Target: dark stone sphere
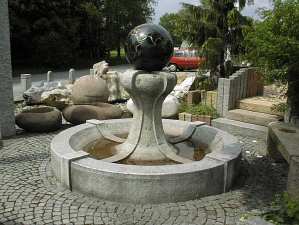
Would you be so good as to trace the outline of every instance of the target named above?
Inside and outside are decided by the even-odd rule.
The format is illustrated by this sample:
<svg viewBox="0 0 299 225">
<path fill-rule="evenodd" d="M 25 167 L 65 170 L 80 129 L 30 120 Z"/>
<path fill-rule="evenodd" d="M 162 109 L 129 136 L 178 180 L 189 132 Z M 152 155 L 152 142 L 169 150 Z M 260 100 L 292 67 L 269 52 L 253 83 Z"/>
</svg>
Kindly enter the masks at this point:
<svg viewBox="0 0 299 225">
<path fill-rule="evenodd" d="M 173 53 L 173 42 L 171 36 L 167 30 L 161 26 L 153 24 L 143 24 L 136 27 L 129 33 L 125 46 L 125 50 L 127 59 L 130 63 L 134 65 L 136 70 L 157 71 L 162 70 L 162 68 L 166 66 L 170 59 Z"/>
</svg>

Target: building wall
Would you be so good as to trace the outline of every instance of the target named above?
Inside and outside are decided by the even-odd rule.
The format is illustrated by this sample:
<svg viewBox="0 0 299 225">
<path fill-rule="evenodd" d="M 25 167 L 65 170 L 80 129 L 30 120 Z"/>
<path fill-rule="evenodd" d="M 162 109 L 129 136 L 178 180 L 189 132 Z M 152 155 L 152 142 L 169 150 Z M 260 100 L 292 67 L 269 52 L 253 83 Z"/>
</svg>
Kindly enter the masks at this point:
<svg viewBox="0 0 299 225">
<path fill-rule="evenodd" d="M 10 41 L 9 23 L 8 8 L 8 4 L 7 0 L 0 0 L 0 127 L 2 136 L 5 137 L 11 136 L 15 134 L 15 129 L 14 106 L 13 97 L 12 82 L 12 71 L 11 64 Z"/>
</svg>

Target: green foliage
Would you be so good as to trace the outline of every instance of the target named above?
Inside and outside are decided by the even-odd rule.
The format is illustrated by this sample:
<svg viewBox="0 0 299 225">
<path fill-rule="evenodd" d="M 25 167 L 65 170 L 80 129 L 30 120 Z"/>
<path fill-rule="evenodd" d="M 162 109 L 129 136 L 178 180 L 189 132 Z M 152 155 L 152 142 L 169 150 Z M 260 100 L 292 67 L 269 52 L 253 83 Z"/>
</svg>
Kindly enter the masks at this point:
<svg viewBox="0 0 299 225">
<path fill-rule="evenodd" d="M 218 65 L 222 63 L 221 59 L 222 57 L 222 51 L 219 51 L 219 49 L 223 49 L 224 48 L 224 44 L 222 39 L 218 38 L 209 38 L 202 46 L 202 53 L 205 57 L 206 59 L 204 62 L 204 64 L 205 68 L 209 68 L 213 70 L 216 70 L 217 66 Z"/>
<path fill-rule="evenodd" d="M 238 54 L 244 50 L 242 43 L 243 41 L 243 30 L 247 26 L 251 26 L 252 20 L 241 15 L 240 11 L 235 7 L 235 3 L 239 2 L 239 8 L 241 9 L 245 6 L 246 2 L 253 2 L 244 0 L 240 1 L 234 0 L 201 0 L 201 6 L 196 6 L 188 4 L 183 4 L 184 8 L 179 14 L 180 18 L 177 26 L 178 26 L 183 38 L 199 47 L 203 47 L 203 51 L 207 59 L 207 68 L 216 71 L 219 64 L 220 64 L 220 76 L 226 76 L 223 64 L 225 59 L 225 55 L 228 49 L 233 54 Z"/>
<path fill-rule="evenodd" d="M 66 67 L 73 66 L 83 61 L 89 64 L 93 63 L 109 56 L 109 51 L 115 49 L 119 50 L 119 57 L 122 44 L 128 33 L 133 27 L 142 23 L 149 19 L 153 12 L 152 5 L 156 0 L 137 0 L 133 1 L 113 0 L 53 0 L 49 1 L 41 0 L 9 0 L 12 47 L 12 59 L 14 67 L 21 64 L 26 65 L 52 67 Z"/>
<path fill-rule="evenodd" d="M 201 103 L 196 105 L 189 105 L 185 103 L 182 103 L 179 111 L 182 112 L 190 113 L 194 115 L 207 115 L 213 117 L 211 118 L 216 118 L 218 117 L 216 109 L 212 107 Z"/>
<path fill-rule="evenodd" d="M 299 2 L 296 0 L 287 0 L 285 1 L 275 1 L 274 8 L 273 10 L 263 10 L 261 13 L 263 17 L 263 21 L 255 23 L 254 27 L 246 31 L 246 37 L 247 57 L 257 65 L 265 67 L 270 71 L 274 69 L 278 70 L 279 69 L 286 71 L 288 67 L 298 61 L 299 57 Z"/>
<path fill-rule="evenodd" d="M 291 199 L 287 193 L 282 194 L 284 195 L 277 195 L 276 198 L 273 203 L 273 207 L 277 209 L 277 210 L 267 213 L 264 215 L 265 219 L 275 224 L 276 225 L 298 225 L 299 223 L 299 202 L 293 199 Z"/>
<path fill-rule="evenodd" d="M 277 104 L 276 104 L 272 107 L 271 108 L 272 111 L 277 112 L 283 112 L 283 113 L 287 111 L 287 104 L 285 103 L 279 103 Z"/>
<path fill-rule="evenodd" d="M 299 86 L 299 0 L 276 0 L 274 3 L 274 9 L 261 11 L 264 20 L 254 23 L 254 27 L 248 29 L 244 32 L 246 37 L 245 39 L 247 56 L 255 65 L 263 68 L 266 80 L 273 81 L 288 82 L 288 102 L 291 109 L 290 115 L 293 116 L 299 115 L 299 94 L 298 90 Z"/>
<path fill-rule="evenodd" d="M 179 14 L 177 13 L 165 13 L 160 19 L 160 20 L 159 24 L 169 31 L 173 39 L 175 47 L 176 46 L 180 46 L 183 41 L 181 35 L 178 31 L 177 29 L 177 25 L 179 20 Z"/>
</svg>

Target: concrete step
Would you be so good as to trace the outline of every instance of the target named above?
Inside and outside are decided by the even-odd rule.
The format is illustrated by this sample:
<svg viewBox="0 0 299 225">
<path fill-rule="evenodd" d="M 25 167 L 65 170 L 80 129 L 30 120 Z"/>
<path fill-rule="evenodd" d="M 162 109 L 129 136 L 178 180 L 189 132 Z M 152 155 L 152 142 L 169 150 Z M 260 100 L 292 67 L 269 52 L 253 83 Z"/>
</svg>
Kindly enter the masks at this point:
<svg viewBox="0 0 299 225">
<path fill-rule="evenodd" d="M 274 106 L 284 102 L 286 101 L 278 99 L 267 97 L 263 97 L 257 96 L 259 97 L 255 97 L 243 99 L 237 102 L 237 108 L 244 109 L 242 110 L 247 110 L 257 112 L 275 115 L 283 116 L 283 114 L 282 112 L 278 112 L 274 110 L 273 109 Z"/>
<path fill-rule="evenodd" d="M 242 122 L 228 119 L 226 118 L 218 118 L 213 120 L 212 121 L 212 126 L 220 129 L 229 133 L 233 135 L 243 136 L 247 136 L 259 139 L 266 141 L 268 133 L 268 128 L 264 126 L 261 126 Z"/>
<path fill-rule="evenodd" d="M 277 115 L 273 115 L 264 113 L 249 111 L 250 110 L 237 109 L 233 109 L 235 110 L 230 110 L 226 115 L 225 117 L 228 119 L 249 123 L 262 126 L 268 126 L 269 123 L 278 121 L 282 119 L 282 117 Z"/>
</svg>

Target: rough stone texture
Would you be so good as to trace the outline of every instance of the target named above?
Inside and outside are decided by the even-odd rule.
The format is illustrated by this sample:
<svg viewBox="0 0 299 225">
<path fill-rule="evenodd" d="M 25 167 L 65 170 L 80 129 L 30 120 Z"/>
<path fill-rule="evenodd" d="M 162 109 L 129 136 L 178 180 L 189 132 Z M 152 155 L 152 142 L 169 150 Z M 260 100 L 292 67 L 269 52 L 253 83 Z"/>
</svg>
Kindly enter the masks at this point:
<svg viewBox="0 0 299 225">
<path fill-rule="evenodd" d="M 37 86 L 33 86 L 23 93 L 23 97 L 26 103 L 26 104 L 31 105 L 40 104 L 42 100 L 42 94 L 46 92 L 50 92 L 54 90 L 57 90 L 57 92 L 64 92 L 68 94 L 66 95 L 70 95 L 73 85 L 68 83 L 70 82 L 68 81 L 59 81 L 45 82 L 41 81 Z"/>
<path fill-rule="evenodd" d="M 274 106 L 281 103 L 285 103 L 285 101 L 277 98 L 264 97 L 258 96 L 259 97 L 255 97 L 243 99 L 238 102 L 237 105 L 238 108 L 251 111 L 259 112 L 268 114 L 284 116 L 282 112 L 278 112 L 274 110 L 273 109 Z"/>
<path fill-rule="evenodd" d="M 168 95 L 164 101 L 162 107 L 162 118 L 177 118 L 178 113 L 179 111 L 180 103 L 178 99 L 174 96 L 170 95 Z M 136 111 L 136 107 L 132 99 L 128 99 L 130 100 L 127 103 L 127 108 L 132 114 Z"/>
<path fill-rule="evenodd" d="M 288 178 L 288 192 L 292 198 L 296 198 L 298 202 L 299 200 L 299 157 L 292 157 L 290 162 L 290 166 Z"/>
<path fill-rule="evenodd" d="M 67 106 L 72 104 L 71 95 L 71 90 L 69 89 L 53 89 L 55 90 L 47 91 L 43 92 L 41 96 L 41 103 L 45 105 L 58 108 L 59 110 L 63 110 Z"/>
<path fill-rule="evenodd" d="M 31 74 L 21 74 L 20 77 L 21 85 L 23 92 L 24 92 L 29 89 L 32 85 L 32 78 Z"/>
<path fill-rule="evenodd" d="M 134 118 L 129 135 L 126 141 L 118 147 L 118 152 L 125 152 L 129 153 L 123 159 L 130 155 L 128 159 L 137 160 L 145 160 L 145 161 L 170 159 L 180 163 L 185 161 L 179 161 L 181 158 L 172 153 L 177 151 L 167 142 L 163 129 L 161 116 L 163 111 L 162 106 L 166 98 L 176 85 L 177 80 L 176 75 L 168 72 L 157 71 L 150 73 L 146 71 L 136 70 L 128 70 L 120 76 L 120 82 L 132 98 L 136 108 L 133 113 Z"/>
<path fill-rule="evenodd" d="M 206 124 L 211 125 L 211 116 L 203 115 L 191 115 L 193 114 L 182 112 L 184 113 L 179 113 L 179 120 L 192 122 L 197 121 L 205 122 Z"/>
<path fill-rule="evenodd" d="M 74 103 L 78 105 L 83 104 L 90 104 L 100 102 L 106 102 L 108 101 L 109 93 L 106 83 L 102 78 L 88 75 L 89 76 L 85 76 L 81 77 L 75 81 L 72 91 L 72 99 Z"/>
<path fill-rule="evenodd" d="M 267 211 L 275 194 L 280 193 L 284 190 L 286 183 L 286 175 L 287 165 L 274 163 L 267 157 L 259 158 L 253 153 L 262 147 L 247 137 L 240 137 L 243 147 L 244 157 L 240 170 L 242 174 L 231 192 L 223 194 L 186 202 L 152 205 L 137 205 L 103 201 L 67 190 L 59 186 L 49 168 L 49 146 L 54 134 L 33 135 L 25 133 L 8 140 L 4 140 L 4 146 L 0 151 L 0 225 L 48 225 L 52 224 L 63 225 L 110 225 L 185 225 L 236 225 L 244 214 L 260 214 Z"/>
<path fill-rule="evenodd" d="M 23 110 L 21 113 L 17 114 L 16 119 L 16 124 L 21 128 L 22 128 L 27 131 L 36 132 L 46 132 L 58 130 L 60 127 L 61 129 L 62 121 L 62 116 L 60 111 L 55 108 L 44 106 L 40 106 L 42 107 L 35 107 Z"/>
<path fill-rule="evenodd" d="M 0 19 L 1 23 L 0 28 L 0 104 L 0 110 L 1 114 L 0 119 L 0 127 L 1 131 L 0 140 L 1 136 L 6 137 L 11 136 L 15 134 L 15 129 L 14 106 L 13 98 L 12 81 L 11 57 L 10 48 L 10 36 L 9 23 L 8 8 L 8 4 L 7 0 L 0 0 Z"/>
<path fill-rule="evenodd" d="M 282 157 L 289 163 L 288 186 L 288 191 L 291 196 L 299 200 L 299 151 L 298 147 L 299 141 L 298 143 L 299 137 L 299 128 L 290 125 L 282 122 L 272 123 L 269 126 L 268 147 L 268 151 L 270 156 L 277 161 L 281 161 Z"/>
<path fill-rule="evenodd" d="M 104 103 L 97 103 L 99 104 L 91 105 L 74 105 L 66 107 L 63 111 L 63 115 L 66 120 L 71 123 L 77 125 L 77 124 L 81 124 L 86 122 L 86 120 L 94 119 L 103 120 L 112 119 L 116 119 L 121 118 L 122 114 L 122 112 L 120 108 L 116 106 L 110 104 Z"/>
<path fill-rule="evenodd" d="M 103 137 L 113 140 L 119 139 L 115 135 L 128 133 L 132 123 L 135 121 L 131 119 L 124 120 L 90 121 L 86 124 L 71 128 L 61 133 L 54 138 L 51 144 L 51 164 L 54 172 L 63 185 L 81 193 L 90 194 L 99 198 L 114 201 L 137 203 L 151 203 L 174 202 L 193 199 L 200 197 L 218 194 L 231 190 L 232 183 L 236 176 L 238 171 L 238 164 L 240 160 L 241 147 L 237 139 L 221 131 L 206 125 L 202 122 L 190 123 L 182 121 L 170 120 L 163 120 L 163 125 L 166 135 L 176 138 L 168 138 L 169 142 L 173 143 L 176 147 L 185 152 L 184 156 L 180 155 L 174 157 L 163 149 L 157 149 L 168 158 L 175 160 L 189 159 L 187 164 L 158 166 L 154 167 L 148 166 L 139 166 L 125 165 L 117 163 L 110 163 L 127 156 L 128 151 L 123 150 L 110 157 L 108 157 L 100 161 L 89 157 L 71 161 L 70 164 L 65 163 L 73 156 L 77 157 L 83 155 L 82 148 L 90 143 L 94 143 L 95 140 L 103 141 Z M 193 143 L 193 147 L 197 149 L 203 146 L 207 149 L 207 155 L 199 162 L 192 161 L 187 156 L 190 152 L 192 158 L 194 153 L 192 147 L 190 151 L 182 149 L 186 147 L 183 142 L 187 139 Z M 146 159 L 155 155 L 151 154 L 154 149 L 147 149 Z M 123 139 L 118 143 L 123 143 L 128 140 Z M 98 188 L 98 184 L 101 184 L 101 188 Z M 119 144 L 116 149 L 121 146 Z M 121 182 L 121 186 L 117 185 Z"/>
<path fill-rule="evenodd" d="M 261 148 L 260 149 L 259 154 L 265 155 L 267 153 L 266 150 L 266 145 L 267 145 L 266 141 L 268 133 L 268 128 L 264 126 L 261 126 L 242 122 L 228 119 L 226 118 L 219 118 L 212 120 L 212 126 L 213 126 L 220 129 L 225 131 L 233 135 L 238 135 L 236 136 L 245 135 L 256 140 L 257 140 L 257 142 L 261 144 Z"/>
<path fill-rule="evenodd" d="M 228 119 L 239 121 L 246 123 L 249 123 L 262 126 L 268 126 L 269 123 L 278 121 L 283 118 L 280 116 L 263 113 L 246 110 L 240 109 L 235 109 L 227 112 L 226 117 Z"/>
<path fill-rule="evenodd" d="M 217 111 L 220 116 L 223 116 L 223 108 L 224 92 L 224 82 L 225 78 L 219 78 L 218 82 L 218 86 L 217 91 L 218 91 L 217 102 L 217 108 L 216 106 Z"/>
</svg>

